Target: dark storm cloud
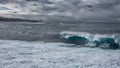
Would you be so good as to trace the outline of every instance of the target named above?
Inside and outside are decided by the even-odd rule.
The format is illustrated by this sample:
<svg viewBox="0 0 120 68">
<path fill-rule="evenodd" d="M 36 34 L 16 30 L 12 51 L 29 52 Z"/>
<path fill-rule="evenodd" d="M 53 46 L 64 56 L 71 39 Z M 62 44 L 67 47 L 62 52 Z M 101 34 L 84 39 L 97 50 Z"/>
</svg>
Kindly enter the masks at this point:
<svg viewBox="0 0 120 68">
<path fill-rule="evenodd" d="M 5 4 L 13 3 L 17 5 L 21 5 L 19 6 L 30 11 L 31 12 L 35 12 L 41 14 L 49 14 L 47 15 L 51 14 L 60 15 L 71 16 L 82 19 L 97 18 L 104 18 L 104 19 L 108 18 L 119 17 L 120 15 L 118 12 L 120 11 L 120 0 L 0 0 L 0 3 L 7 3 Z"/>
</svg>

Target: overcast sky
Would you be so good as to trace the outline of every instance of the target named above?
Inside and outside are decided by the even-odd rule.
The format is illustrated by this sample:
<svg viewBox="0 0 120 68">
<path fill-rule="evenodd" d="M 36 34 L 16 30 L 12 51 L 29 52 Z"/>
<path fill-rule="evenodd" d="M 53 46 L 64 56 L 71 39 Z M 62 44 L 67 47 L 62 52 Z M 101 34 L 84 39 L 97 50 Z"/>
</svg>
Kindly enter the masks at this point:
<svg viewBox="0 0 120 68">
<path fill-rule="evenodd" d="M 52 15 L 56 15 L 71 16 L 82 19 L 97 18 L 95 19 L 99 18 L 108 19 L 108 18 L 110 19 L 112 18 L 119 19 L 120 15 L 120 0 L 0 0 L 0 12 L 2 13 L 4 10 L 4 13 L 14 13 L 21 14 L 19 13 L 28 14 L 39 14 Z"/>
</svg>

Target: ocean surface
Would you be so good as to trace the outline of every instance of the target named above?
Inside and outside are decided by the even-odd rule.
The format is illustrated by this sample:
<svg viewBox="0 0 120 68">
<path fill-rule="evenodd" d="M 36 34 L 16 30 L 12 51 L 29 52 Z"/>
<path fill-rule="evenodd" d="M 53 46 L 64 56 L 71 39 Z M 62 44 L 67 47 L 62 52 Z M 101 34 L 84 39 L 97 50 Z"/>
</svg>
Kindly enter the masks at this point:
<svg viewBox="0 0 120 68">
<path fill-rule="evenodd" d="M 35 22 L 10 22 L 0 21 L 0 68 L 120 68 L 120 44 L 120 23 L 118 22 L 86 22 L 74 23 L 76 22 L 71 23 L 67 22 L 67 23 L 58 22 L 58 23 Z M 96 45 L 100 44 L 99 45 L 99 46 Z"/>
<path fill-rule="evenodd" d="M 63 31 L 80 32 L 85 32 L 93 34 L 112 34 L 119 35 L 120 33 L 120 26 L 119 28 L 120 23 L 118 22 L 83 22 L 77 23 L 73 22 L 72 25 L 70 22 L 70 25 L 68 21 L 68 23 L 61 23 L 63 22 L 55 23 L 51 23 L 35 22 L 4 22 L 0 21 L 0 38 L 3 39 L 10 39 L 21 40 L 19 39 L 24 40 L 26 40 L 28 37 L 28 41 L 29 40 L 40 40 L 39 37 L 43 37 L 43 35 L 59 34 Z M 35 39 L 34 37 L 38 36 L 39 35 L 38 39 L 37 38 Z M 32 39 L 29 39 L 30 38 Z"/>
</svg>

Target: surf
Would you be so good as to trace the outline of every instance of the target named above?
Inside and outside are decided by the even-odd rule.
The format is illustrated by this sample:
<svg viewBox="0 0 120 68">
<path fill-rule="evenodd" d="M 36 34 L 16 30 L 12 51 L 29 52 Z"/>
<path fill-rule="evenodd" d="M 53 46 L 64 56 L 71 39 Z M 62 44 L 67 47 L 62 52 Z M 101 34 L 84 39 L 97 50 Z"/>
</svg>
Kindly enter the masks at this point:
<svg viewBox="0 0 120 68">
<path fill-rule="evenodd" d="M 93 34 L 85 32 L 76 32 L 68 31 L 64 31 L 60 33 L 61 37 L 66 40 L 65 43 L 68 43 L 78 45 L 92 47 L 109 48 L 107 49 L 116 49 L 120 48 L 119 40 L 120 39 L 116 37 L 115 34 Z"/>
</svg>

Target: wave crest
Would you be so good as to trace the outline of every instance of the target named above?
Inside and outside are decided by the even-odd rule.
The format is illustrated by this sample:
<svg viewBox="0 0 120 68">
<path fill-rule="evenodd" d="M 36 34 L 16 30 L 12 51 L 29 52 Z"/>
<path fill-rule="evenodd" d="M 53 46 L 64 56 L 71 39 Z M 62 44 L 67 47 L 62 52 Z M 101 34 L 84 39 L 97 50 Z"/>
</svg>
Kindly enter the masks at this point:
<svg viewBox="0 0 120 68">
<path fill-rule="evenodd" d="M 118 49 L 120 47 L 119 44 L 118 40 L 115 35 L 116 34 L 92 34 L 85 32 L 74 32 L 68 31 L 64 31 L 59 34 L 63 37 L 62 38 L 66 39 L 66 43 L 72 43 L 73 44 L 86 46 L 93 47 L 110 48 L 111 49 Z"/>
</svg>

